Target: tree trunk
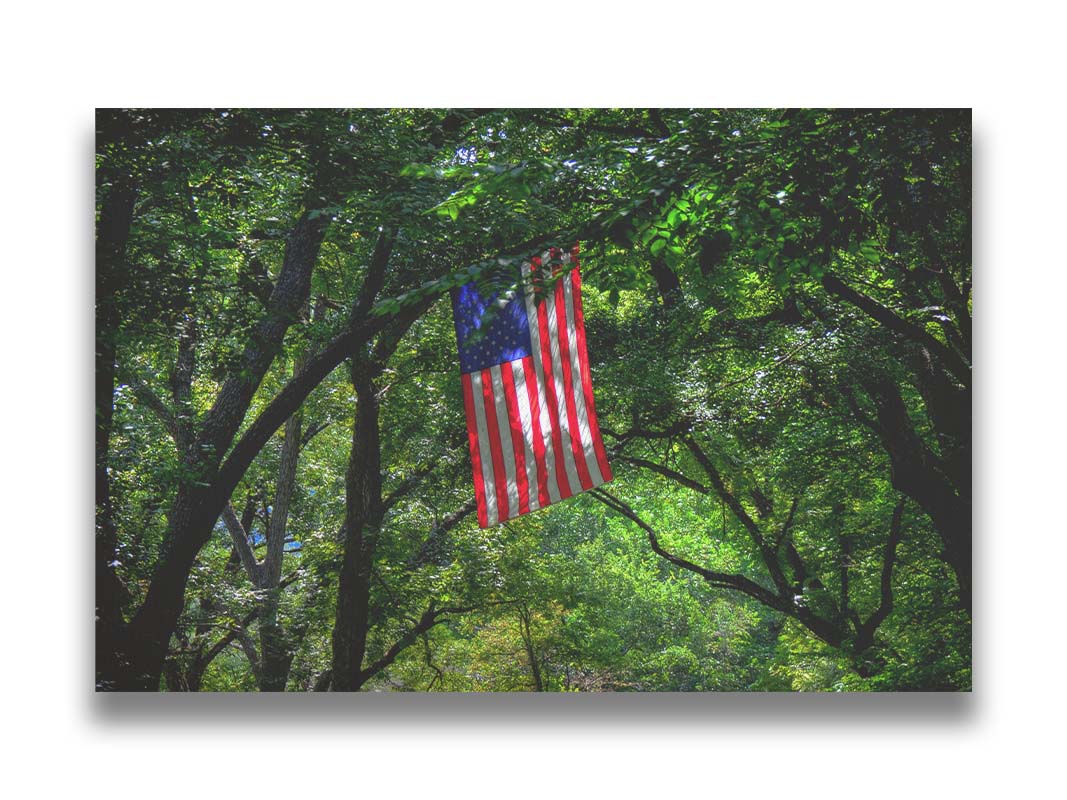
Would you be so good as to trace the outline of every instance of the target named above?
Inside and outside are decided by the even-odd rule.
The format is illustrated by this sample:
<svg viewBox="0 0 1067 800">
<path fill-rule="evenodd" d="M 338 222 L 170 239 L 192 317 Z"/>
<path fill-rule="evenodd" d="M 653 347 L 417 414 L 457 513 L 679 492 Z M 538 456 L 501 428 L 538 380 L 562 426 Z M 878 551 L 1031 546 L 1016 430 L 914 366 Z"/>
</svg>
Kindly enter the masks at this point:
<svg viewBox="0 0 1067 800">
<path fill-rule="evenodd" d="M 379 427 L 380 403 L 376 382 L 406 331 L 436 301 L 431 296 L 400 312 L 379 335 L 370 356 L 353 356 L 351 364 L 351 378 L 357 401 L 350 456 L 346 477 L 346 511 L 344 528 L 343 553 L 333 634 L 332 691 L 357 691 L 374 673 L 373 669 L 363 670 L 369 626 L 371 577 L 375 550 L 386 508 L 382 495 L 381 450 Z"/>
<path fill-rule="evenodd" d="M 353 431 L 352 446 L 346 478 L 346 514 L 344 530 L 344 552 L 339 582 L 333 641 L 332 687 L 334 691 L 357 691 L 363 684 L 362 666 L 365 655 L 369 620 L 370 582 L 374 551 L 383 514 L 379 428 L 379 402 L 372 371 L 367 365 L 354 362 L 352 368 L 352 380 L 357 396 L 357 408 Z"/>
<path fill-rule="evenodd" d="M 965 346 L 961 352 L 867 296 L 856 291 L 831 274 L 823 277 L 822 286 L 831 294 L 863 311 L 902 341 L 917 347 L 922 359 L 917 369 L 918 386 L 940 446 L 940 456 L 934 454 L 921 440 L 910 420 L 898 386 L 887 378 L 873 383 L 868 389 L 878 409 L 878 432 L 891 459 L 893 486 L 911 497 L 929 515 L 943 542 L 942 557 L 957 576 L 962 606 L 971 614 L 971 537 L 971 403 L 970 320 L 964 297 L 942 266 L 940 275 L 946 303 L 955 309 Z M 940 261 L 931 241 L 926 242 L 931 264 Z"/>
<path fill-rule="evenodd" d="M 530 624 L 530 610 L 525 606 L 520 606 L 519 615 L 521 626 L 521 634 L 530 670 L 534 692 L 543 692 L 544 688 L 539 661 L 535 653 L 533 639 Z"/>
<path fill-rule="evenodd" d="M 942 541 L 942 557 L 956 575 L 963 607 L 969 616 L 972 607 L 971 528 L 971 500 L 967 484 L 962 491 L 952 482 L 943 462 L 922 441 L 913 428 L 897 384 L 887 379 L 873 384 L 868 388 L 877 407 L 878 429 L 891 461 L 893 486 L 916 501 L 931 519 Z"/>
<path fill-rule="evenodd" d="M 113 416 L 117 350 L 116 341 L 120 320 L 116 294 L 125 281 L 126 267 L 126 249 L 132 222 L 136 190 L 125 183 L 116 183 L 111 186 L 101 209 L 96 245 L 95 424 L 95 484 L 96 506 L 95 549 L 96 667 L 98 681 L 110 670 L 113 652 L 123 626 L 122 605 L 125 592 L 115 572 L 117 536 L 112 510 L 108 469 L 110 440 Z"/>
<path fill-rule="evenodd" d="M 282 590 L 280 584 L 290 504 L 295 485 L 301 442 L 302 419 L 299 410 L 286 423 L 285 436 L 274 497 L 272 517 L 267 539 L 267 553 L 263 567 L 263 598 L 261 602 L 259 631 L 261 659 L 260 691 L 284 691 L 293 655 L 289 642 L 278 620 L 278 611 Z M 299 370 L 299 361 L 295 369 Z"/>
<path fill-rule="evenodd" d="M 245 351 L 240 367 L 226 380 L 193 445 L 183 458 L 186 475 L 194 476 L 179 487 L 168 517 L 168 526 L 160 556 L 144 603 L 128 626 L 112 637 L 110 657 L 102 664 L 99 677 L 102 688 L 137 691 L 158 691 L 165 653 L 184 604 L 185 587 L 197 555 L 208 539 L 232 489 L 218 481 L 218 466 L 244 418 L 255 392 L 271 364 L 287 331 L 308 299 L 312 271 L 328 220 L 321 215 L 312 220 L 306 213 L 296 224 L 288 239 L 283 265 L 272 295 L 268 314 L 259 323 Z"/>
</svg>

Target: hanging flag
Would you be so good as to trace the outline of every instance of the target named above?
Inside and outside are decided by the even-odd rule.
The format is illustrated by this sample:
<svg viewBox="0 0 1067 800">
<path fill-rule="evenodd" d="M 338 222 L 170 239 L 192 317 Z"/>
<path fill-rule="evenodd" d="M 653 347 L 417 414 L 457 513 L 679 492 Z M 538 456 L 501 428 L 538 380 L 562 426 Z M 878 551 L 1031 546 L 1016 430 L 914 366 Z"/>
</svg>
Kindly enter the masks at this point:
<svg viewBox="0 0 1067 800">
<path fill-rule="evenodd" d="M 576 246 L 571 254 L 554 249 L 524 265 L 521 290 L 483 297 L 472 282 L 452 292 L 453 305 L 479 525 L 484 528 L 545 507 L 613 479 L 597 423 L 586 345 Z M 492 303 L 497 306 L 487 318 L 486 312 Z"/>
</svg>

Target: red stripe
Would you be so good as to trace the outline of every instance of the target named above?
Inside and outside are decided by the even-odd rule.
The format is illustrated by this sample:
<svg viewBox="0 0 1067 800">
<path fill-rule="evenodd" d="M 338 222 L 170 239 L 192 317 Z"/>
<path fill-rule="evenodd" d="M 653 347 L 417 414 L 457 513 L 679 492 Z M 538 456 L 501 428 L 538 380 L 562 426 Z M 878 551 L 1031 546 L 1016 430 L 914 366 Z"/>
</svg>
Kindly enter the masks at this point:
<svg viewBox="0 0 1067 800">
<path fill-rule="evenodd" d="M 572 494 L 566 474 L 562 452 L 562 436 L 559 422 L 553 374 L 546 305 L 543 299 L 537 308 L 538 324 L 540 337 L 542 369 L 545 385 L 546 401 L 551 429 L 554 456 L 556 464 L 556 478 L 561 500 Z"/>
<path fill-rule="evenodd" d="M 511 517 L 508 500 L 506 474 L 504 469 L 502 448 L 492 387 L 491 369 L 483 369 L 481 373 L 482 381 L 482 389 L 488 435 L 494 471 L 495 486 L 497 498 L 498 521 L 503 521 Z"/>
<path fill-rule="evenodd" d="M 570 274 L 572 286 L 577 344 L 577 352 L 580 368 L 585 405 L 596 456 L 601 474 L 605 482 L 612 480 L 612 474 L 603 443 L 596 416 L 590 370 L 587 352 L 581 294 L 581 281 L 579 267 L 577 260 L 577 246 L 574 250 L 575 267 Z"/>
<path fill-rule="evenodd" d="M 550 505 L 550 497 L 548 493 L 548 480 L 546 458 L 546 452 L 543 439 L 543 431 L 541 427 L 537 382 L 532 357 L 526 357 L 522 361 L 531 414 L 531 426 L 533 438 L 533 449 L 537 474 L 537 486 L 539 503 L 542 508 Z"/>
<path fill-rule="evenodd" d="M 520 414 L 511 363 L 500 364 L 500 370 L 507 409 L 512 446 L 514 454 L 515 474 L 519 500 L 519 514 L 529 513 L 529 489 L 525 463 L 524 438 Z"/>
<path fill-rule="evenodd" d="M 566 305 L 562 279 L 555 287 L 555 305 L 561 364 L 564 383 L 564 395 L 569 424 L 569 443 L 583 491 L 592 488 L 593 484 L 585 459 L 582 445 L 575 399 L 575 392 L 568 346 L 570 341 L 567 332 Z"/>
<path fill-rule="evenodd" d="M 473 477 L 477 507 L 477 514 L 480 528 L 488 528 L 486 498 L 482 472 L 480 450 L 478 440 L 476 419 L 473 401 L 472 386 L 469 374 L 462 374 L 462 381 L 465 412 L 473 472 Z"/>
</svg>

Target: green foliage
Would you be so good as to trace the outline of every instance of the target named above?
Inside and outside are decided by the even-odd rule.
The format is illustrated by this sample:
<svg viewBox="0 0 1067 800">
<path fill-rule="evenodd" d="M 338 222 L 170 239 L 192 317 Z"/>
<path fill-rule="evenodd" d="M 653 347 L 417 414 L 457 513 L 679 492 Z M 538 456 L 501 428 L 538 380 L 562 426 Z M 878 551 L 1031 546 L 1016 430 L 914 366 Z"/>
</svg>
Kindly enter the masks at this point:
<svg viewBox="0 0 1067 800">
<path fill-rule="evenodd" d="M 970 688 L 970 620 L 958 575 L 945 557 L 942 524 L 901 487 L 894 453 L 879 425 L 883 385 L 897 387 L 914 437 L 941 472 L 969 482 L 969 418 L 965 443 L 934 398 L 943 382 L 963 397 L 970 380 L 942 365 L 938 345 L 970 364 L 970 130 L 964 114 L 931 111 L 435 110 L 102 112 L 97 164 L 99 204 L 124 183 L 139 189 L 123 272 L 98 295 L 98 307 L 113 310 L 117 368 L 107 468 L 118 544 L 112 568 L 124 588 L 127 618 L 142 604 L 166 540 L 167 510 L 178 493 L 213 480 L 188 453 L 188 434 L 204 423 L 228 376 L 242 375 L 244 353 L 269 305 L 293 226 L 302 218 L 329 222 L 312 279 L 311 296 L 256 391 L 239 434 L 342 329 L 360 293 L 384 226 L 398 230 L 384 285 L 368 316 L 388 320 L 473 279 L 494 288 L 514 285 L 521 260 L 550 246 L 581 243 L 586 322 L 598 409 L 617 476 L 609 490 L 657 533 L 659 547 L 691 564 L 776 590 L 776 567 L 796 589 L 790 605 L 775 607 L 657 555 L 644 528 L 587 495 L 483 532 L 469 515 L 439 536 L 435 528 L 471 498 L 470 469 L 448 301 L 428 304 L 382 366 L 380 435 L 385 497 L 398 493 L 385 516 L 374 557 L 366 664 L 405 641 L 400 656 L 368 682 L 366 689 L 460 691 L 865 691 Z M 311 690 L 329 668 L 356 398 L 347 369 L 320 381 L 299 409 L 304 441 L 285 533 L 284 586 L 276 613 L 292 655 L 287 688 Z M 235 632 L 261 633 L 264 598 L 241 569 L 222 521 L 196 560 L 168 658 L 170 687 L 177 690 L 216 643 L 225 644 L 204 669 L 199 689 L 253 691 L 258 683 Z M 280 429 L 247 470 L 230 499 L 262 558 L 285 439 Z M 895 523 L 901 538 L 889 560 L 892 607 L 865 643 L 853 619 L 871 620 L 885 603 L 886 551 Z M 454 608 L 424 634 L 406 639 L 427 609 Z M 841 292 L 836 279 L 900 321 L 892 325 Z M 777 542 L 770 561 L 756 542 L 746 518 Z M 831 643 L 804 621 L 813 615 L 844 635 Z"/>
</svg>

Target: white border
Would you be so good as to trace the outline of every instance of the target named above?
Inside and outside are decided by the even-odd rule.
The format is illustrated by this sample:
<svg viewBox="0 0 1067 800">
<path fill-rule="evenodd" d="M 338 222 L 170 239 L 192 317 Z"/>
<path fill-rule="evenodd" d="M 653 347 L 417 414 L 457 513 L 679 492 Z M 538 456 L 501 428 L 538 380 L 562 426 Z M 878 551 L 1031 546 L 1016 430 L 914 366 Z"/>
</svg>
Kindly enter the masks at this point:
<svg viewBox="0 0 1067 800">
<path fill-rule="evenodd" d="M 6 16 L 4 156 L 4 427 L 7 434 L 6 547 L 3 588 L 8 627 L 0 684 L 5 694 L 7 782 L 41 795 L 97 788 L 111 797 L 217 795 L 258 785 L 280 795 L 308 796 L 339 789 L 444 797 L 509 794 L 526 788 L 561 796 L 812 793 L 822 797 L 960 796 L 977 790 L 1046 797 L 1060 756 L 1063 526 L 1061 508 L 1064 442 L 1062 378 L 1064 127 L 1060 23 L 1034 1 L 998 7 L 925 1 L 888 4 L 471 3 L 461 4 L 102 3 L 11 7 Z M 946 105 L 975 107 L 975 233 L 978 321 L 976 431 L 976 693 L 964 698 L 719 698 L 584 698 L 577 706 L 546 698 L 423 705 L 410 698 L 320 699 L 311 711 L 298 696 L 256 705 L 257 698 L 210 698 L 182 707 L 180 697 L 107 704 L 92 696 L 90 586 L 92 289 L 92 107 L 130 105 Z"/>
</svg>

